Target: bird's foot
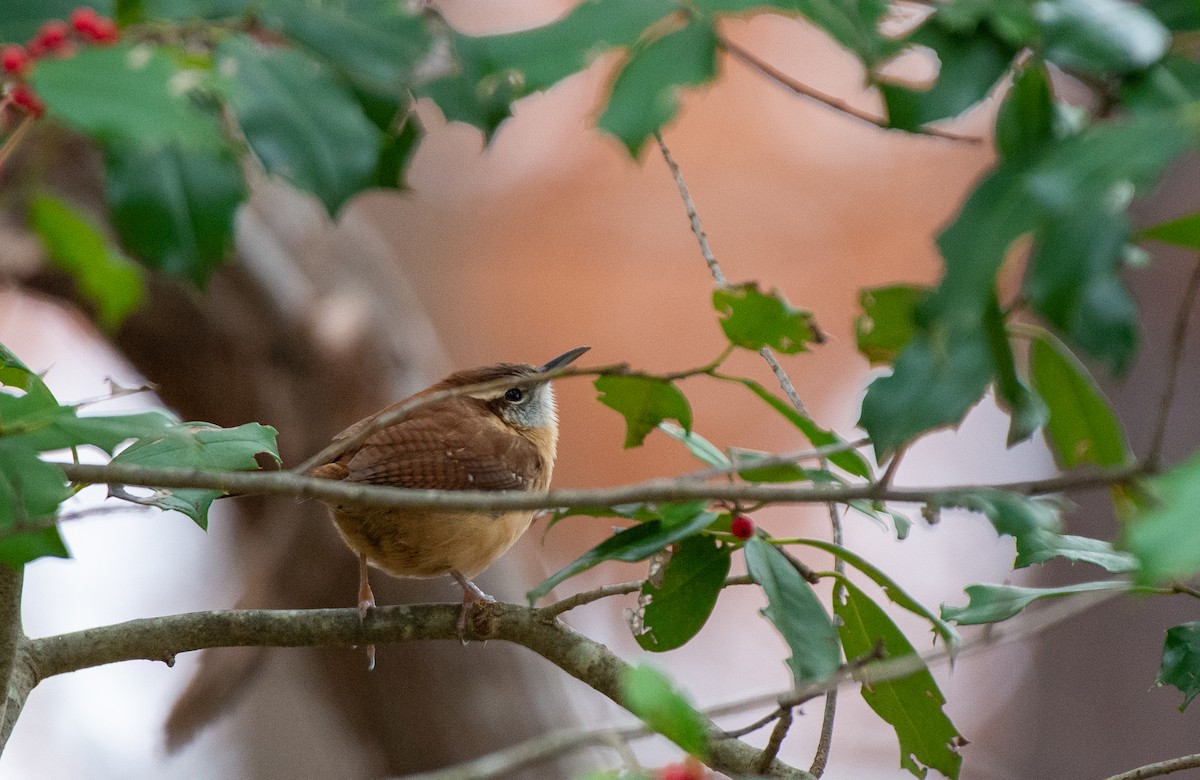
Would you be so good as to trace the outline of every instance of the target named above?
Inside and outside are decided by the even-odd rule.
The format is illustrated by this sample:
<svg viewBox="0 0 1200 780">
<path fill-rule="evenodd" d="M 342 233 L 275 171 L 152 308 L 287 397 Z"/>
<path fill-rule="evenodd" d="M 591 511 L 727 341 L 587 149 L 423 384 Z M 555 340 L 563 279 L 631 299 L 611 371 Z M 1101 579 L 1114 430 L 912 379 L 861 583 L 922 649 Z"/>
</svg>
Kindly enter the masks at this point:
<svg viewBox="0 0 1200 780">
<path fill-rule="evenodd" d="M 358 595 L 358 610 L 360 618 L 360 625 L 365 625 L 365 621 L 369 611 L 376 607 L 376 601 L 368 580 L 366 556 L 360 556 L 360 589 Z M 374 644 L 369 644 L 365 646 L 368 662 L 368 671 L 374 670 L 375 666 L 376 653 Z"/>
<path fill-rule="evenodd" d="M 457 623 L 457 632 L 460 640 L 464 646 L 468 644 L 467 631 L 468 622 L 472 617 L 477 606 L 481 604 L 495 604 L 496 600 L 484 592 L 459 572 L 453 570 L 451 574 L 463 589 L 463 602 Z M 478 627 L 473 625 L 473 633 L 480 634 Z"/>
</svg>

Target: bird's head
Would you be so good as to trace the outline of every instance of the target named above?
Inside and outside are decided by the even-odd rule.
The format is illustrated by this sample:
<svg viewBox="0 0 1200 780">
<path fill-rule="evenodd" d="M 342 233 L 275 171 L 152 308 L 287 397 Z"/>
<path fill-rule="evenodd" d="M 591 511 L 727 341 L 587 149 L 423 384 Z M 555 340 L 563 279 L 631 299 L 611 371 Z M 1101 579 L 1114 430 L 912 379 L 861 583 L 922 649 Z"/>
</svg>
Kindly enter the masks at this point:
<svg viewBox="0 0 1200 780">
<path fill-rule="evenodd" d="M 469 393 L 473 397 L 486 404 L 489 409 L 508 425 L 518 431 L 548 430 L 555 434 L 558 429 L 555 399 L 550 382 L 544 379 L 532 379 L 517 385 Z M 584 346 L 570 350 L 540 366 L 511 363 L 500 363 L 458 372 L 446 378 L 441 384 L 442 388 L 462 387 L 512 378 L 532 377 L 567 366 L 591 348 Z"/>
</svg>

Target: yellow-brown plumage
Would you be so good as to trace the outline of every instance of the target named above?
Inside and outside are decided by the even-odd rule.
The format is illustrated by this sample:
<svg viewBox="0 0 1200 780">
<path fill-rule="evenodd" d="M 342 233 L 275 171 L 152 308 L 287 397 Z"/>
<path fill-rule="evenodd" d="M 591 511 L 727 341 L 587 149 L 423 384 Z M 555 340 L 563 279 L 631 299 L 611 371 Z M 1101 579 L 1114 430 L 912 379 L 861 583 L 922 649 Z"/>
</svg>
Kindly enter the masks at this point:
<svg viewBox="0 0 1200 780">
<path fill-rule="evenodd" d="M 553 392 L 548 383 L 532 381 L 516 387 L 461 395 L 421 406 L 332 461 L 309 470 L 310 476 L 360 483 L 419 489 L 543 491 L 549 486 L 556 455 L 558 432 Z M 382 509 L 330 505 L 333 520 L 346 544 L 360 556 L 361 572 L 360 608 L 363 612 L 375 603 L 365 576 L 368 563 L 396 577 L 434 577 L 451 573 L 463 585 L 465 604 L 460 633 L 469 603 L 486 597 L 469 581 L 507 551 L 530 525 L 534 511 L 484 512 L 441 510 Z M 564 366 L 587 350 L 581 346 L 539 367 L 522 364 L 500 364 L 455 373 L 414 397 L 506 378 L 518 378 Z M 342 431 L 337 438 L 352 437 L 393 406 Z"/>
</svg>

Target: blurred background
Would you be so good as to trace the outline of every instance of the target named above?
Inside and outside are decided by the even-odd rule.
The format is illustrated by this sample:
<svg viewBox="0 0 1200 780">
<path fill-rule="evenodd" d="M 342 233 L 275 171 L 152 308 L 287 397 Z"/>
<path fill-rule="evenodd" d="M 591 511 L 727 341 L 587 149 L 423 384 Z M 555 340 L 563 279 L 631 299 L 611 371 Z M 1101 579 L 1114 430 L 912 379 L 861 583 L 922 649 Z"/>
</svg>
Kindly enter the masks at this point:
<svg viewBox="0 0 1200 780">
<path fill-rule="evenodd" d="M 711 361 L 726 343 L 711 307 L 711 281 L 668 168 L 653 147 L 637 161 L 591 125 L 611 59 L 520 105 L 487 149 L 475 129 L 445 123 L 430 104 L 420 109 L 428 133 L 413 162 L 408 193 L 363 195 L 332 225 L 317 204 L 266 181 L 239 218 L 238 255 L 203 294 L 160 283 L 147 307 L 107 341 L 78 313 L 60 282 L 40 268 L 38 244 L 6 227 L 0 241 L 0 340 L 38 371 L 64 402 L 103 395 L 108 376 L 126 385 L 155 382 L 160 398 L 122 399 L 121 407 L 166 403 L 185 418 L 235 424 L 254 419 L 278 427 L 286 466 L 314 452 L 338 429 L 458 368 L 502 360 L 539 363 L 573 346 L 591 344 L 588 365 L 625 362 L 649 371 L 680 370 Z M 173 669 L 140 661 L 49 679 L 33 693 L 0 765 L 3 778 L 358 778 L 428 769 L 481 754 L 566 723 L 627 723 L 630 717 L 530 653 L 493 643 L 382 646 L 375 673 L 351 649 L 222 651 L 181 656 Z M 952 127 L 975 143 L 888 132 L 802 99 L 724 56 L 716 85 L 686 95 L 681 116 L 664 134 L 688 182 L 717 258 L 731 282 L 756 280 L 815 312 L 829 343 L 783 362 L 817 420 L 852 434 L 869 368 L 854 349 L 853 322 L 860 288 L 936 279 L 940 265 L 932 239 L 991 159 L 991 100 Z M 967 740 L 962 778 L 1096 777 L 1194 750 L 1194 714 L 1179 715 L 1177 695 L 1151 689 L 1165 628 L 1187 617 L 1182 605 L 1129 600 L 1107 604 L 1028 643 L 1002 646 L 935 671 L 954 721 Z M 336 538 L 320 506 L 239 498 L 216 511 L 207 536 L 182 516 L 138 511 L 72 521 L 63 530 L 75 559 L 37 561 L 26 572 L 25 629 L 32 637 L 145 616 L 211 608 L 350 606 L 355 602 L 355 561 Z M 965 584 L 1008 579 L 1014 550 L 980 517 L 951 512 L 931 527 L 914 512 L 914 531 L 901 543 L 861 516 L 846 517 L 846 543 L 878 564 L 924 604 L 962 603 Z M 764 604 L 749 588 L 724 592 L 711 622 L 688 647 L 653 657 L 705 707 L 788 687 L 785 645 L 756 611 Z M 621 416 L 598 404 L 586 379 L 557 385 L 562 429 L 556 486 L 601 487 L 695 468 L 681 446 L 655 433 L 640 450 L 624 451 Z M 986 401 L 957 432 L 931 435 L 908 453 L 896 479 L 902 485 L 1038 478 L 1054 468 L 1040 441 L 1004 450 L 1005 417 Z M 869 111 L 879 110 L 853 62 L 825 37 L 795 20 L 766 16 L 727 23 L 725 33 L 786 73 Z M 1183 258 L 1168 256 L 1132 281 L 1147 305 L 1145 350 L 1129 381 L 1111 388 L 1136 448 L 1143 446 L 1163 373 L 1161 347 L 1182 292 Z M 688 380 L 697 431 L 719 445 L 782 451 L 804 446 L 797 433 L 741 389 Z M 607 520 L 572 517 L 545 536 L 537 525 L 480 583 L 508 602 L 612 532 Z M 892 729 L 876 719 L 854 689 L 842 693 L 827 779 L 904 778 Z M 563 12 L 565 2 L 452 0 L 442 10 L 464 32 L 488 32 L 542 23 Z M 644 656 L 625 627 L 632 597 L 609 599 L 570 613 L 569 622 L 629 660 Z M 773 534 L 828 536 L 824 510 L 776 508 L 754 514 Z M 1195 438 L 1195 361 L 1188 359 L 1167 452 L 1177 458 Z M 807 768 L 817 741 L 822 705 L 805 706 L 782 749 L 782 759 Z M 380 603 L 457 599 L 453 582 L 398 583 L 374 576 Z M 646 575 L 644 565 L 606 564 L 559 587 L 558 595 Z M 1166 218 L 1195 196 L 1194 178 L 1181 170 L 1146 211 Z M 1102 503 L 1083 496 L 1071 530 L 1111 538 L 1116 530 Z M 616 755 L 600 751 L 522 775 L 564 778 L 596 761 L 616 766 Z M 78 146 L 50 163 L 86 183 L 97 162 Z M 674 747 L 648 739 L 635 747 L 650 766 L 679 759 Z M 729 370 L 774 382 L 756 354 L 732 358 Z M 898 616 L 918 649 L 928 647 L 923 626 Z M 1033 583 L 1072 575 L 1055 568 L 1020 575 Z M 758 717 L 752 712 L 721 721 L 732 728 Z M 104 495 L 89 489 L 76 501 L 93 506 Z M 763 745 L 768 729 L 746 738 Z"/>
</svg>

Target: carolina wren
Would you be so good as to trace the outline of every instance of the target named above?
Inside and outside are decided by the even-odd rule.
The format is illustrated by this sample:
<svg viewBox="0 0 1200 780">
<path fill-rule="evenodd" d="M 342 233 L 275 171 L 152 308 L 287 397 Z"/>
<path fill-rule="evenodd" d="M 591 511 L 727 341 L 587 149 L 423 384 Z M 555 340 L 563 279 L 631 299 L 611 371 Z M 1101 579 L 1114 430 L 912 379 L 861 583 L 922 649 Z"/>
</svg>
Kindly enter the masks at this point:
<svg viewBox="0 0 1200 780">
<path fill-rule="evenodd" d="M 314 467 L 307 473 L 314 477 L 415 489 L 544 491 L 549 485 L 555 461 L 558 431 L 555 401 L 550 383 L 543 380 L 487 391 L 466 393 L 422 406 L 326 464 Z M 464 596 L 457 629 L 463 638 L 468 614 L 477 602 L 492 600 L 470 581 L 511 547 L 531 524 L 535 511 L 473 511 L 370 508 L 330 505 L 332 518 L 345 543 L 360 556 L 360 617 L 376 604 L 368 580 L 368 564 L 396 577 L 429 578 L 449 574 L 461 585 Z M 501 379 L 529 376 L 567 366 L 590 348 L 585 346 L 571 350 L 540 366 L 504 363 L 456 372 L 411 398 Z M 398 403 L 344 430 L 336 438 L 350 438 Z"/>
</svg>

